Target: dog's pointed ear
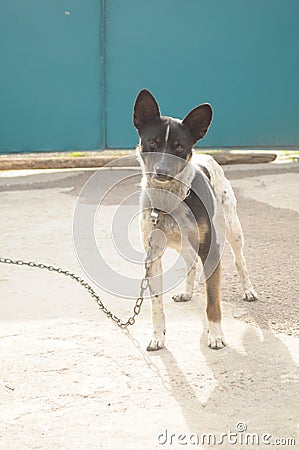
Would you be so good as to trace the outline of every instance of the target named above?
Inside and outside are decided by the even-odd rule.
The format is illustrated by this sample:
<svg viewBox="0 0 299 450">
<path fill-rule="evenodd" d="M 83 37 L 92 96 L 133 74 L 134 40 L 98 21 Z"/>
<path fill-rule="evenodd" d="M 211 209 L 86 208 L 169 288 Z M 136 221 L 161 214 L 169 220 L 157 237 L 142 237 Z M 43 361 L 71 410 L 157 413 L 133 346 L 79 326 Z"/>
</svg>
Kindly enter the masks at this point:
<svg viewBox="0 0 299 450">
<path fill-rule="evenodd" d="M 134 107 L 133 122 L 135 127 L 139 130 L 147 123 L 156 117 L 160 117 L 160 112 L 159 107 L 155 99 L 151 93 L 148 90 L 144 89 L 139 92 L 139 93 L 136 99 Z"/>
<path fill-rule="evenodd" d="M 210 104 L 203 104 L 190 111 L 187 116 L 184 118 L 182 123 L 189 128 L 193 137 L 195 142 L 204 137 L 207 132 L 209 127 L 212 120 L 212 114 L 213 116 L 212 108 Z"/>
</svg>

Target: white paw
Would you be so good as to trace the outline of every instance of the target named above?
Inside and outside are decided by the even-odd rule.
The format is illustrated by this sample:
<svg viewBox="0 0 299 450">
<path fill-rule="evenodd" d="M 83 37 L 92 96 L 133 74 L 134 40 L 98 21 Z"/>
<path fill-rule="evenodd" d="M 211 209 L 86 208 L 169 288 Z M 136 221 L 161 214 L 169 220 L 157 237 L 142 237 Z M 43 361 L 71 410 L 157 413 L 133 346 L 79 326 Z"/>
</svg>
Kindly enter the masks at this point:
<svg viewBox="0 0 299 450">
<path fill-rule="evenodd" d="M 176 302 L 186 302 L 191 300 L 192 296 L 190 294 L 184 293 L 180 293 L 175 295 L 171 298 Z"/>
<path fill-rule="evenodd" d="M 243 296 L 243 300 L 249 302 L 256 301 L 258 298 L 256 291 L 252 288 L 253 289 L 247 290 L 245 291 Z"/>
<path fill-rule="evenodd" d="M 161 335 L 159 338 L 154 336 L 151 340 L 147 347 L 147 351 L 156 351 L 164 348 L 165 344 L 165 338 L 164 333 L 162 337 Z"/>
<path fill-rule="evenodd" d="M 220 323 L 215 323 L 210 321 L 209 323 L 208 338 L 208 344 L 211 349 L 217 349 L 217 350 L 222 348 L 226 345 Z"/>
</svg>

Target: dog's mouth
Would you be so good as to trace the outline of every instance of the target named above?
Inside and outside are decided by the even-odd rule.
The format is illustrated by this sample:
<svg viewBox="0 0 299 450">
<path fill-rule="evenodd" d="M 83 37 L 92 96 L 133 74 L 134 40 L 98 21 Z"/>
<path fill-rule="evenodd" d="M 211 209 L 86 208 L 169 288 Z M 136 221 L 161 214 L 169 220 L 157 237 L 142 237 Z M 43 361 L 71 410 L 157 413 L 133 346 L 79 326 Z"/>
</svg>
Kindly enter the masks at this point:
<svg viewBox="0 0 299 450">
<path fill-rule="evenodd" d="M 173 177 L 167 175 L 152 173 L 151 176 L 151 178 L 158 182 L 165 183 L 169 182 L 174 179 L 173 178 Z"/>
</svg>

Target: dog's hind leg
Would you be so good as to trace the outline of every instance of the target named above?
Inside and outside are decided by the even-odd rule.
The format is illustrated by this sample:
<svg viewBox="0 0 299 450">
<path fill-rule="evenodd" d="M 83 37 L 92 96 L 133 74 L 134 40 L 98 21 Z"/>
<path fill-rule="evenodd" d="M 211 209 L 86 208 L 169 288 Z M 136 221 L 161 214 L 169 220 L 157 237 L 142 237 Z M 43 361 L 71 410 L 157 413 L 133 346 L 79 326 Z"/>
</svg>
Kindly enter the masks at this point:
<svg viewBox="0 0 299 450">
<path fill-rule="evenodd" d="M 244 240 L 243 234 L 237 211 L 237 201 L 234 192 L 230 183 L 225 177 L 222 168 L 217 165 L 217 175 L 214 186 L 221 201 L 225 217 L 226 225 L 226 239 L 230 245 L 234 256 L 234 260 L 240 280 L 244 294 L 242 299 L 249 301 L 253 301 L 257 299 L 257 295 L 251 283 L 248 272 L 243 252 Z"/>
<path fill-rule="evenodd" d="M 257 294 L 254 289 L 251 282 L 247 268 L 245 258 L 243 253 L 244 239 L 242 230 L 241 226 L 236 210 L 234 210 L 232 214 L 227 218 L 226 227 L 226 238 L 232 250 L 234 256 L 234 260 L 240 280 L 244 294 L 243 295 L 243 299 L 247 301 L 253 301 L 257 300 Z"/>
<path fill-rule="evenodd" d="M 192 298 L 195 279 L 196 273 L 197 262 L 197 258 L 198 258 L 196 253 L 191 245 L 187 245 L 187 246 L 181 249 L 181 254 L 185 262 L 187 273 L 185 283 L 185 292 L 180 293 L 176 294 L 172 297 L 175 302 L 183 302 L 190 301 Z"/>
<path fill-rule="evenodd" d="M 165 316 L 163 306 L 163 281 L 162 262 L 162 258 L 165 248 L 165 241 L 162 233 L 158 230 L 154 230 L 150 237 L 150 251 L 148 252 L 148 242 L 146 238 L 145 243 L 145 247 L 148 253 L 147 263 L 148 268 L 149 286 L 152 308 L 152 320 L 153 330 L 152 337 L 147 347 L 147 351 L 155 351 L 163 348 L 165 344 Z"/>
</svg>

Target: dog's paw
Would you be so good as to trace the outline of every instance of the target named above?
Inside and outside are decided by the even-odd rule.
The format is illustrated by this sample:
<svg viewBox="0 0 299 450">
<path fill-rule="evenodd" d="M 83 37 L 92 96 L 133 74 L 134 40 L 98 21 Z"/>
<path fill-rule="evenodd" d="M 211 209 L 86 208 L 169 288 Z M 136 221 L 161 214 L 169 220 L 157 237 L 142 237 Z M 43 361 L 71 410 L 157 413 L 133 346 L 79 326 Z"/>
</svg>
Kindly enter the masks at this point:
<svg viewBox="0 0 299 450">
<path fill-rule="evenodd" d="M 156 351 L 164 348 L 165 344 L 165 338 L 163 337 L 159 338 L 155 337 L 153 337 L 147 347 L 147 351 Z"/>
<path fill-rule="evenodd" d="M 175 295 L 171 298 L 176 302 L 187 302 L 191 300 L 192 296 L 189 294 L 183 293 L 179 293 Z"/>
<path fill-rule="evenodd" d="M 217 350 L 222 349 L 226 345 L 223 334 L 222 330 L 221 325 L 213 322 L 209 322 L 208 339 L 208 344 L 211 349 L 215 349 Z"/>
<path fill-rule="evenodd" d="M 245 291 L 243 296 L 243 300 L 249 302 L 256 301 L 258 298 L 256 291 L 252 288 L 252 289 Z"/>
</svg>

